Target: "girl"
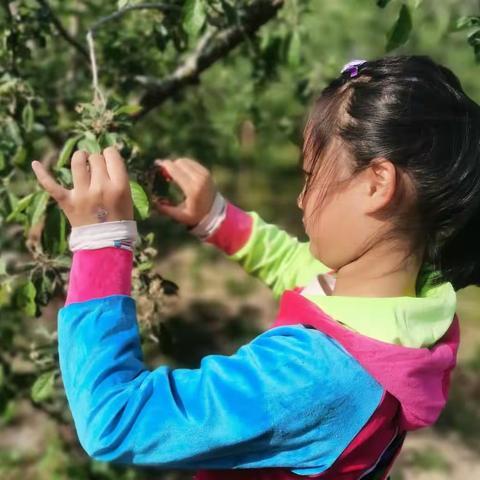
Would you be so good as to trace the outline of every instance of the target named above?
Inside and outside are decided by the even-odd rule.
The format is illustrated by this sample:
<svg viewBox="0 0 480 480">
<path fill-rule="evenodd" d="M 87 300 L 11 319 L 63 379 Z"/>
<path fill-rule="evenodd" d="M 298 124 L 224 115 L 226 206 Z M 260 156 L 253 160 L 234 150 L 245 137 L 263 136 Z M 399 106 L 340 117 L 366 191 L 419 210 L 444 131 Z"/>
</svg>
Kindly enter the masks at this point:
<svg viewBox="0 0 480 480">
<path fill-rule="evenodd" d="M 298 199 L 309 241 L 302 243 L 252 212 L 244 212 L 217 192 L 208 170 L 196 161 L 185 158 L 157 163 L 183 190 L 187 199 L 177 206 L 155 201 L 159 211 L 186 225 L 192 234 L 220 249 L 270 286 L 280 302 L 279 314 L 269 329 L 230 356 L 207 355 L 198 369 L 173 368 L 163 365 L 150 372 L 143 361 L 130 283 L 135 227 L 126 166 L 113 147 L 93 156 L 77 151 L 72 159 L 73 191 L 58 186 L 38 162 L 31 163 L 41 185 L 57 200 L 73 226 L 69 246 L 74 253 L 66 303 L 58 315 L 59 356 L 64 385 L 81 445 L 91 457 L 103 461 L 163 468 L 196 469 L 196 480 L 231 479 L 279 480 L 313 478 L 343 480 L 386 479 L 408 431 L 434 424 L 446 403 L 451 371 L 455 365 L 459 339 L 455 291 L 470 284 L 479 284 L 480 108 L 466 95 L 454 73 L 424 56 L 394 56 L 375 60 L 349 62 L 314 103 L 304 130 L 303 167 L 307 181 Z"/>
</svg>

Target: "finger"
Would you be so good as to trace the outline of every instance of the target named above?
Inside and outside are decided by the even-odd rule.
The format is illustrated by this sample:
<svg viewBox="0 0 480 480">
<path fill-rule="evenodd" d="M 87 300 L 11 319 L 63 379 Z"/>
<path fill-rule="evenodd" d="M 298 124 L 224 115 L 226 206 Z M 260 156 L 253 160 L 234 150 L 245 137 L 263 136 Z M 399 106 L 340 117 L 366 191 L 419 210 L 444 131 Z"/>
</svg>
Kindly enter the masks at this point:
<svg viewBox="0 0 480 480">
<path fill-rule="evenodd" d="M 196 183 L 201 179 L 205 177 L 205 174 L 198 172 L 197 169 L 193 169 L 190 164 L 187 163 L 182 161 L 183 159 L 179 158 L 178 159 L 173 162 L 173 163 L 190 177 L 192 181 Z"/>
<path fill-rule="evenodd" d="M 183 157 L 177 160 L 177 162 L 178 162 L 187 166 L 188 166 L 189 170 L 199 174 L 208 175 L 210 175 L 210 171 L 208 169 L 198 162 L 192 159 L 188 158 L 183 158 Z"/>
<path fill-rule="evenodd" d="M 188 218 L 185 212 L 185 205 L 186 207 L 185 201 L 178 205 L 172 205 L 168 203 L 162 203 L 162 200 L 158 198 L 154 198 L 153 203 L 155 207 L 159 212 L 168 216 L 181 223 L 187 223 Z"/>
<path fill-rule="evenodd" d="M 91 180 L 90 187 L 99 187 L 105 182 L 109 180 L 107 169 L 104 157 L 100 154 L 95 153 L 90 155 L 88 159 L 90 166 Z"/>
<path fill-rule="evenodd" d="M 188 195 L 194 183 L 194 179 L 192 179 L 190 175 L 177 165 L 170 160 L 163 160 L 160 164 L 167 172 L 172 178 L 174 182 L 178 184 L 182 190 L 185 195 Z"/>
<path fill-rule="evenodd" d="M 88 166 L 87 158 L 88 158 L 86 151 L 76 151 L 72 157 L 71 162 L 71 167 L 73 183 L 73 187 L 78 190 L 86 190 L 90 187 L 91 175 Z"/>
<path fill-rule="evenodd" d="M 181 170 L 190 178 L 194 181 L 198 176 L 198 175 L 195 170 L 192 169 L 190 165 L 182 161 L 184 159 L 180 158 L 173 161 L 173 164 Z"/>
<path fill-rule="evenodd" d="M 65 199 L 68 194 L 68 190 L 63 187 L 55 181 L 51 175 L 47 172 L 44 166 L 40 162 L 35 160 L 31 165 L 34 172 L 39 183 L 44 189 L 47 192 L 59 203 L 60 203 Z"/>
<path fill-rule="evenodd" d="M 118 150 L 114 147 L 107 147 L 103 152 L 104 157 L 109 178 L 115 185 L 122 186 L 127 184 L 129 179 L 128 174 L 125 163 Z"/>
</svg>

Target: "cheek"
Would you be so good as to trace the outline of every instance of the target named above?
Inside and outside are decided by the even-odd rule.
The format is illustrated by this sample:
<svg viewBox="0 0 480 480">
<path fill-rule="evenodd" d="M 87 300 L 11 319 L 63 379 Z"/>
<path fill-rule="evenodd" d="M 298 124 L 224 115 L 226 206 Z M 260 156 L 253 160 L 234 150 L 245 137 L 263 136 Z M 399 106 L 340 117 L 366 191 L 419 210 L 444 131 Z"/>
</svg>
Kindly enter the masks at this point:
<svg viewBox="0 0 480 480">
<path fill-rule="evenodd" d="M 313 214 L 311 220 L 308 224 L 307 232 L 310 239 L 310 247 L 312 254 L 330 268 L 337 269 L 349 262 L 353 258 L 358 247 L 356 241 L 360 238 L 359 231 L 359 223 L 360 214 L 355 208 L 355 203 L 352 197 L 347 194 L 341 194 L 334 197 L 331 201 L 327 202 L 321 210 L 319 209 Z"/>
</svg>

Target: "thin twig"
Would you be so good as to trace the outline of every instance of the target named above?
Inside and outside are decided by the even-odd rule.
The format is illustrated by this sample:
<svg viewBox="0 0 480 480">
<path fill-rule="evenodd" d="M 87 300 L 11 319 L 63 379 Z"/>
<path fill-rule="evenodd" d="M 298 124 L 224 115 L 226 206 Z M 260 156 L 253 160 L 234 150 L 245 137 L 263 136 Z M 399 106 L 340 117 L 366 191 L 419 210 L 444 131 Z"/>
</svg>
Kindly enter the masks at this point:
<svg viewBox="0 0 480 480">
<path fill-rule="evenodd" d="M 92 73 L 92 84 L 94 92 L 94 104 L 97 105 L 100 103 L 104 106 L 106 105 L 106 101 L 102 91 L 99 86 L 98 79 L 98 71 L 95 52 L 95 49 L 92 30 L 89 30 L 87 34 L 87 42 L 89 49 L 89 55 Z"/>
<path fill-rule="evenodd" d="M 90 29 L 90 31 L 95 32 L 99 27 L 108 22 L 120 18 L 126 14 L 132 11 L 139 10 L 143 10 L 150 9 L 159 10 L 163 12 L 174 11 L 180 11 L 181 9 L 179 6 L 163 4 L 164 3 L 142 3 L 144 4 L 139 4 L 128 6 L 110 15 L 101 18 L 95 23 L 94 23 Z"/>
<path fill-rule="evenodd" d="M 100 103 L 104 108 L 106 105 L 106 100 L 99 86 L 98 75 L 98 69 L 96 59 L 94 39 L 94 35 L 101 26 L 110 21 L 118 19 L 125 15 L 126 13 L 137 10 L 154 9 L 164 11 L 177 11 L 181 9 L 176 6 L 167 5 L 162 3 L 144 3 L 126 7 L 112 14 L 101 18 L 91 26 L 86 35 L 88 47 L 88 57 L 90 62 L 92 73 L 92 84 L 94 92 L 94 103 L 98 105 Z M 45 0 L 37 0 L 41 2 Z"/>
<path fill-rule="evenodd" d="M 87 61 L 89 60 L 89 55 L 87 51 L 82 44 L 81 44 L 73 37 L 69 33 L 62 24 L 58 18 L 54 13 L 48 2 L 45 0 L 37 0 L 37 4 L 38 3 L 47 11 L 51 21 L 61 36 L 80 53 L 83 58 Z"/>
</svg>

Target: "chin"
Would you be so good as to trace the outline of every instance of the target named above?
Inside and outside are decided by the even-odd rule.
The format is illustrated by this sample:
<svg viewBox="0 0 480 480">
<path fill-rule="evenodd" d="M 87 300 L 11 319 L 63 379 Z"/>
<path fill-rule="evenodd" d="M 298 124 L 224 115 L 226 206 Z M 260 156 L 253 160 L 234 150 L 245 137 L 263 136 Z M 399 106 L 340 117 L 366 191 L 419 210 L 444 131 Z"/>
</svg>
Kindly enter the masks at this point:
<svg viewBox="0 0 480 480">
<path fill-rule="evenodd" d="M 331 258 L 325 258 L 325 255 L 320 254 L 317 250 L 315 246 L 316 245 L 311 242 L 310 241 L 309 248 L 311 253 L 313 257 L 327 267 L 332 270 L 337 270 L 338 265 L 336 264 L 339 262 L 333 262 Z"/>
</svg>

